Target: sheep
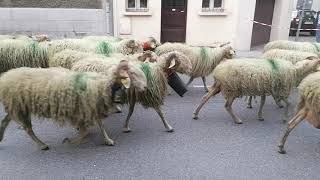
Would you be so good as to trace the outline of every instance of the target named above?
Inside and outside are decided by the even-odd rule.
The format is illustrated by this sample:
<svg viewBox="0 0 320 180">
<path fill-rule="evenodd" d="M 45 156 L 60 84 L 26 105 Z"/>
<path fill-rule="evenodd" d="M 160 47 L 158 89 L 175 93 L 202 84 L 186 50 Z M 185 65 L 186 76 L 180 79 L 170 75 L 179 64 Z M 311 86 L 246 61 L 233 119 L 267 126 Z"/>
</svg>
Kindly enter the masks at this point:
<svg viewBox="0 0 320 180">
<path fill-rule="evenodd" d="M 318 58 L 317 54 L 309 52 L 302 52 L 291 50 L 273 49 L 266 52 L 262 55 L 262 58 L 267 59 L 283 59 L 291 62 L 294 64 L 295 64 L 300 61 L 308 59 L 312 60 Z"/>
<path fill-rule="evenodd" d="M 42 142 L 34 133 L 32 129 L 31 119 L 30 115 L 35 115 L 42 118 L 51 118 L 61 126 L 68 124 L 79 129 L 79 136 L 71 139 L 67 138 L 62 141 L 74 144 L 81 143 L 88 134 L 88 128 L 96 123 L 100 129 L 104 137 L 105 144 L 110 146 L 114 145 L 114 141 L 110 138 L 102 126 L 101 119 L 107 117 L 110 109 L 113 105 L 113 86 L 122 84 L 125 88 L 130 88 L 130 77 L 128 73 L 129 66 L 127 61 L 122 61 L 109 69 L 108 76 L 92 72 L 86 73 L 81 72 L 76 72 L 61 68 L 49 68 L 45 69 L 37 68 L 27 68 L 25 67 L 12 70 L 4 74 L 0 78 L 0 99 L 4 106 L 7 113 L 6 117 L 2 121 L 0 127 L 0 141 L 2 141 L 4 133 L 11 120 L 18 122 L 23 126 L 27 133 L 40 148 L 42 150 L 49 150 L 48 145 Z"/>
<path fill-rule="evenodd" d="M 315 53 L 315 54 L 319 55 L 320 48 L 320 44 L 319 43 L 305 42 L 296 42 L 284 40 L 276 40 L 278 41 L 273 41 L 266 44 L 264 48 L 264 52 L 266 52 L 272 49 L 278 49 L 291 50 L 307 52 Z"/>
<path fill-rule="evenodd" d="M 189 75 L 190 79 L 187 85 L 190 85 L 193 80 L 198 77 L 202 77 L 203 82 L 205 90 L 208 91 L 208 89 L 206 83 L 206 76 L 210 75 L 214 69 L 219 63 L 225 59 L 229 59 L 232 58 L 235 53 L 231 46 L 224 46 L 215 48 L 201 47 L 192 47 L 184 44 L 178 43 L 166 43 L 156 48 L 155 52 L 159 55 L 176 50 L 177 51 L 184 53 L 186 56 L 190 58 L 193 67 L 192 71 Z"/>
<path fill-rule="evenodd" d="M 74 63 L 75 63 L 82 60 L 82 59 L 91 57 L 92 58 L 101 58 L 102 61 L 104 57 L 103 55 L 96 54 L 94 53 L 84 52 L 73 50 L 67 49 L 53 55 L 52 57 L 49 57 L 49 62 L 48 60 L 49 67 L 61 67 L 69 69 L 71 69 Z"/>
<path fill-rule="evenodd" d="M 300 61 L 308 59 L 310 59 L 310 60 L 318 58 L 317 54 L 308 52 L 302 52 L 290 50 L 275 49 L 271 49 L 263 54 L 262 57 L 262 58 L 267 59 L 283 59 L 291 62 L 294 64 L 295 64 Z M 247 106 L 248 108 L 252 108 L 252 97 L 249 97 Z M 283 107 L 281 103 L 276 101 L 276 104 L 281 108 Z"/>
<path fill-rule="evenodd" d="M 0 35 L 0 40 L 4 40 L 13 39 L 17 40 L 32 41 L 39 42 L 50 41 L 49 37 L 46 35 L 34 35 L 30 36 L 22 35 Z"/>
<path fill-rule="evenodd" d="M 298 88 L 299 90 L 300 99 L 297 108 L 295 116 L 288 122 L 288 126 L 278 146 L 279 148 L 278 152 L 285 155 L 286 151 L 284 149 L 285 141 L 286 143 L 287 138 L 292 130 L 301 122 L 305 119 L 316 128 L 319 129 L 320 127 L 320 115 L 319 117 L 320 104 L 319 99 L 320 101 L 320 85 L 319 87 L 320 81 L 320 72 L 315 72 L 315 73 L 308 75 L 301 83 Z"/>
<path fill-rule="evenodd" d="M 107 42 L 103 41 L 99 42 L 94 42 L 89 40 L 77 39 L 65 39 L 61 40 L 56 40 L 46 43 L 46 45 L 48 48 L 49 53 L 49 57 L 52 57 L 54 54 L 66 49 L 76 50 L 86 52 L 90 52 L 95 53 L 102 54 L 108 57 L 109 55 L 113 53 L 132 54 L 142 52 L 142 46 L 137 41 L 128 39 L 129 40 L 124 40 L 117 42 Z"/>
<path fill-rule="evenodd" d="M 160 107 L 164 104 L 164 99 L 166 95 L 167 88 L 168 76 L 173 72 L 179 69 L 184 71 L 186 73 L 190 73 L 192 68 L 191 62 L 188 57 L 176 51 L 173 51 L 160 56 L 155 63 L 139 63 L 144 72 L 147 79 L 147 91 L 138 92 L 133 88 L 129 89 L 128 97 L 129 111 L 125 123 L 123 127 L 123 132 L 127 133 L 132 131 L 129 127 L 129 121 L 133 113 L 134 109 L 136 103 L 140 103 L 144 108 L 153 108 L 157 113 L 160 117 L 168 133 L 169 132 L 173 132 L 174 130 L 164 117 Z"/>
<path fill-rule="evenodd" d="M 48 61 L 47 52 L 46 48 L 43 48 L 39 43 L 31 41 L 17 40 L 12 39 L 9 39 L 5 40 L 1 40 L 0 47 L 0 73 L 2 73 L 14 68 L 25 67 L 44 67 L 42 68 L 48 67 Z"/>
<path fill-rule="evenodd" d="M 106 57 L 102 55 L 93 53 L 78 51 L 74 50 L 67 49 L 55 54 L 54 56 L 49 58 L 49 67 L 61 67 L 65 68 L 70 69 L 72 68 L 73 64 L 84 59 L 91 59 L 91 58 L 95 59 L 99 59 L 102 61 L 112 61 L 116 59 L 119 59 L 131 61 L 150 62 L 155 62 L 157 57 L 154 52 L 150 51 L 146 51 L 142 53 L 138 53 L 133 55 L 125 55 L 117 53 L 113 54 L 110 55 L 110 57 Z"/>
<path fill-rule="evenodd" d="M 195 110 L 193 114 L 193 119 L 198 119 L 199 112 L 206 102 L 212 97 L 221 92 L 226 100 L 225 108 L 236 124 L 242 124 L 242 120 L 233 113 L 232 104 L 235 99 L 242 96 L 262 96 L 261 103 L 258 114 L 258 119 L 263 121 L 262 110 L 267 95 L 272 95 L 277 101 L 282 100 L 286 103 L 285 113 L 285 120 L 288 116 L 288 109 L 290 105 L 287 99 L 289 97 L 291 89 L 294 87 L 296 79 L 297 79 L 312 71 L 316 70 L 317 66 L 320 62 L 320 60 L 303 61 L 294 65 L 288 61 L 278 59 L 274 60 L 256 59 L 252 58 L 250 59 L 243 59 L 227 60 L 216 67 L 213 74 L 215 82 L 209 92 L 203 97 L 201 102 Z"/>
</svg>

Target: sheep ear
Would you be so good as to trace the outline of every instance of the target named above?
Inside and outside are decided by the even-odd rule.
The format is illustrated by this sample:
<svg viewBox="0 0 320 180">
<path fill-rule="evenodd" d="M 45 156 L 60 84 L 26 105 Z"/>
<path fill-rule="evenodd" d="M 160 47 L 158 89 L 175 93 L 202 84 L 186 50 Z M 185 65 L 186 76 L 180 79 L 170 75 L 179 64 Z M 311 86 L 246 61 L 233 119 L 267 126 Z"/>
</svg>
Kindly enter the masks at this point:
<svg viewBox="0 0 320 180">
<path fill-rule="evenodd" d="M 174 67 L 175 67 L 176 63 L 176 60 L 174 59 L 172 59 L 168 68 L 171 69 Z"/>
<path fill-rule="evenodd" d="M 121 79 L 121 82 L 126 89 L 130 88 L 131 82 L 130 84 L 130 79 L 128 78 L 124 78 L 126 79 Z"/>
</svg>

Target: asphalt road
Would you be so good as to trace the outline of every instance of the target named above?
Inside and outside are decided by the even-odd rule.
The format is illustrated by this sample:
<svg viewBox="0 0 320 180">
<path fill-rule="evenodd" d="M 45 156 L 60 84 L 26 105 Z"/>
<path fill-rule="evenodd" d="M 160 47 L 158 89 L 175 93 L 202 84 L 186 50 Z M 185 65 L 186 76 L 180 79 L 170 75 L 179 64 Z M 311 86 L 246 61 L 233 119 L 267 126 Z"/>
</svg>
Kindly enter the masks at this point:
<svg viewBox="0 0 320 180">
<path fill-rule="evenodd" d="M 132 118 L 131 124 L 132 132 L 128 134 L 120 132 L 127 112 L 127 107 L 122 114 L 116 114 L 107 119 L 104 124 L 110 135 L 116 142 L 114 148 L 102 145 L 103 139 L 98 129 L 92 129 L 88 144 L 70 145 L 61 143 L 64 138 L 74 136 L 77 132 L 69 127 L 61 128 L 49 121 L 41 121 L 33 120 L 35 134 L 50 146 L 50 151 L 40 151 L 23 130 L 18 129 L 16 123 L 11 123 L 0 146 L 0 179 L 28 179 L 33 180 L 42 179 L 132 179 L 145 180 L 156 179 L 228 179 L 232 180 L 251 179 L 319 179 L 320 141 L 320 132 L 305 122 L 293 131 L 289 137 L 286 148 L 288 154 L 282 155 L 277 153 L 277 144 L 286 126 L 281 121 L 282 109 L 278 109 L 272 99 L 268 98 L 264 110 L 265 121 L 259 122 L 256 115 L 258 105 L 254 103 L 254 109 L 247 109 L 244 99 L 238 99 L 234 105 L 235 110 L 244 122 L 241 126 L 234 123 L 224 109 L 224 98 L 220 95 L 210 101 L 201 112 L 198 120 L 191 120 L 192 112 L 204 94 L 204 90 L 200 87 L 202 84 L 200 80 L 196 80 L 190 87 L 184 98 L 180 98 L 175 92 L 167 98 L 164 108 L 165 116 L 175 129 L 175 133 L 167 133 L 155 111 L 137 106 Z M 297 101 L 297 94 L 295 90 L 290 99 L 294 106 Z M 1 117 L 5 116 L 1 106 Z"/>
</svg>

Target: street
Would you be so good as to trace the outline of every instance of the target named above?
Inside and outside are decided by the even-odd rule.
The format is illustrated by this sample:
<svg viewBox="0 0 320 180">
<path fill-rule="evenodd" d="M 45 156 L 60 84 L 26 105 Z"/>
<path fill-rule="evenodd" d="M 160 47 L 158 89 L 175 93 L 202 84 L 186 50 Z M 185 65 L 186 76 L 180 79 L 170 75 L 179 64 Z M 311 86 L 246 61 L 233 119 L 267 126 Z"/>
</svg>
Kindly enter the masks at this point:
<svg viewBox="0 0 320 180">
<path fill-rule="evenodd" d="M 50 151 L 40 151 L 27 135 L 25 131 L 18 128 L 16 123 L 12 122 L 6 132 L 4 139 L 0 144 L 0 179 L 90 179 L 135 179 L 139 180 L 162 179 L 235 179 L 239 180 L 244 179 L 319 179 L 320 141 L 320 131 L 305 122 L 301 123 L 289 136 L 286 146 L 287 154 L 282 155 L 277 152 L 277 144 L 286 127 L 281 120 L 281 114 L 283 110 L 278 108 L 270 97 L 266 101 L 264 112 L 265 121 L 261 122 L 257 120 L 258 103 L 254 103 L 254 109 L 247 109 L 245 99 L 237 99 L 233 107 L 235 111 L 243 121 L 242 125 L 235 124 L 224 108 L 224 98 L 220 95 L 210 100 L 199 114 L 199 120 L 192 120 L 192 113 L 204 94 L 201 80 L 197 79 L 193 82 L 184 98 L 180 98 L 175 92 L 166 98 L 166 103 L 163 107 L 165 116 L 174 128 L 175 132 L 167 133 L 154 109 L 145 109 L 138 105 L 131 119 L 131 133 L 122 133 L 121 129 L 128 111 L 124 106 L 122 114 L 115 114 L 106 119 L 104 124 L 111 137 L 116 143 L 114 147 L 103 146 L 103 137 L 97 128 L 92 129 L 87 143 L 79 145 L 62 144 L 62 140 L 66 137 L 74 137 L 77 131 L 69 127 L 60 128 L 50 121 L 38 121 L 33 117 L 34 130 L 38 137 L 50 146 Z M 290 110 L 291 116 L 298 99 L 296 89 L 289 100 L 293 104 Z M 253 56 L 258 54 L 239 51 L 238 56 Z M 1 106 L 1 119 L 5 114 Z M 213 84 L 210 77 L 208 84 Z M 188 81 L 187 77 L 183 77 L 184 81 Z"/>
</svg>

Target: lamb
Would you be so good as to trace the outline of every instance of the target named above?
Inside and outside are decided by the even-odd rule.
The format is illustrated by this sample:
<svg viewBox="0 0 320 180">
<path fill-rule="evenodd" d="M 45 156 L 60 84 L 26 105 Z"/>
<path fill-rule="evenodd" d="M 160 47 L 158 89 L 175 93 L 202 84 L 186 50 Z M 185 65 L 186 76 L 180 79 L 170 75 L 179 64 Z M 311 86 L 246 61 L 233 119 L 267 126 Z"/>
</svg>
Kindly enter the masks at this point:
<svg viewBox="0 0 320 180">
<path fill-rule="evenodd" d="M 178 43 L 166 43 L 156 48 L 155 52 L 159 55 L 176 50 L 177 51 L 184 53 L 186 56 L 190 58 L 193 67 L 192 71 L 189 75 L 190 79 L 187 85 L 190 85 L 193 80 L 198 77 L 202 77 L 203 82 L 205 90 L 208 91 L 208 89 L 206 83 L 206 76 L 210 75 L 214 69 L 219 63 L 225 59 L 229 59 L 232 58 L 235 53 L 231 46 L 228 46 L 222 45 L 222 47 L 213 48 L 203 47 L 192 47 L 184 44 Z"/>
<path fill-rule="evenodd" d="M 262 57 L 262 58 L 267 59 L 283 59 L 291 62 L 294 64 L 298 63 L 297 62 L 309 59 L 312 60 L 312 59 L 316 59 L 318 58 L 317 54 L 308 52 L 299 52 L 291 50 L 273 49 L 271 49 L 263 54 Z M 249 96 L 247 108 L 252 108 L 252 97 L 250 97 Z M 283 107 L 281 103 L 280 102 L 276 102 L 277 105 L 281 108 Z"/>
<path fill-rule="evenodd" d="M 311 74 L 304 79 L 301 83 L 298 88 L 299 90 L 300 99 L 295 116 L 289 121 L 287 129 L 284 134 L 278 146 L 279 148 L 279 153 L 284 154 L 287 152 L 284 149 L 285 141 L 286 143 L 287 138 L 292 130 L 301 122 L 305 119 L 316 128 L 319 129 L 320 127 L 320 115 L 319 117 L 320 109 L 320 84 L 320 72 L 316 72 L 312 74 Z"/>
<path fill-rule="evenodd" d="M 263 121 L 262 112 L 262 108 L 265 102 L 266 95 L 271 95 L 278 101 L 282 100 L 286 103 L 285 114 L 285 120 L 288 116 L 288 109 L 290 104 L 287 99 L 288 99 L 291 90 L 295 85 L 297 79 L 312 71 L 316 70 L 318 64 L 320 64 L 320 60 L 313 60 L 303 61 L 294 65 L 291 62 L 283 60 L 247 59 L 236 59 L 231 61 L 229 60 L 224 62 L 217 66 L 213 73 L 215 82 L 210 90 L 202 99 L 200 104 L 193 113 L 193 118 L 198 119 L 199 112 L 206 102 L 212 97 L 221 92 L 226 100 L 225 108 L 231 116 L 235 123 L 240 124 L 243 122 L 233 113 L 232 104 L 235 99 L 242 96 L 262 96 L 261 103 L 258 114 L 258 119 Z"/>
<path fill-rule="evenodd" d="M 3 138 L 4 132 L 11 120 L 18 122 L 23 126 L 27 133 L 42 150 L 49 150 L 48 146 L 39 139 L 34 133 L 32 129 L 31 119 L 30 115 L 35 115 L 42 118 L 51 118 L 61 126 L 68 124 L 79 129 L 79 136 L 75 138 L 67 138 L 63 141 L 73 144 L 81 143 L 88 134 L 88 128 L 96 123 L 100 129 L 104 137 L 105 144 L 110 146 L 114 145 L 114 141 L 109 137 L 102 125 L 101 119 L 107 117 L 110 112 L 109 111 L 113 106 L 113 87 L 116 85 L 122 85 L 126 88 L 130 87 L 130 81 L 128 61 L 122 61 L 109 68 L 108 76 L 100 74 L 89 72 L 90 73 L 76 72 L 61 68 L 38 69 L 25 67 L 12 70 L 4 74 L 0 78 L 0 100 L 3 104 L 7 113 L 6 117 L 2 121 L 0 127 L 0 142 Z M 145 89 L 145 87 L 140 87 L 140 89 Z"/>
<path fill-rule="evenodd" d="M 55 40 L 47 43 L 46 45 L 48 48 L 49 53 L 49 57 L 52 57 L 54 54 L 66 49 L 76 50 L 79 51 L 95 53 L 102 54 L 108 57 L 109 55 L 113 53 L 132 54 L 142 52 L 142 46 L 137 41 L 128 39 L 129 40 L 124 40 L 117 42 L 107 42 L 103 41 L 99 42 L 94 42 L 89 40 L 77 39 L 64 39 L 62 40 Z"/>
<path fill-rule="evenodd" d="M 48 63 L 47 50 L 41 46 L 37 42 L 20 40 L 8 39 L 6 40 L 2 40 L 0 44 L 0 73 L 2 73 L 14 68 L 25 67 L 41 67 L 43 68 L 48 67 Z"/>
<path fill-rule="evenodd" d="M 284 40 L 279 40 L 277 41 L 273 41 L 266 44 L 264 48 L 264 52 L 266 52 L 272 49 L 276 49 L 293 50 L 298 51 L 315 53 L 315 54 L 319 55 L 320 48 L 320 44 L 319 43 L 305 42 L 296 42 Z"/>
<path fill-rule="evenodd" d="M 157 113 L 160 117 L 168 133 L 169 132 L 173 132 L 174 130 L 164 117 L 160 107 L 164 104 L 164 99 L 167 93 L 167 85 L 168 81 L 167 79 L 170 74 L 179 69 L 182 71 L 182 68 L 185 73 L 190 73 L 192 68 L 190 60 L 184 55 L 176 51 L 173 51 L 160 56 L 155 63 L 140 63 L 139 65 L 143 70 L 147 79 L 147 91 L 138 92 L 133 88 L 129 89 L 128 97 L 129 111 L 123 128 L 123 132 L 131 132 L 131 129 L 129 127 L 129 121 L 133 113 L 134 109 L 136 103 L 140 103 L 144 108 L 153 108 Z"/>
</svg>

